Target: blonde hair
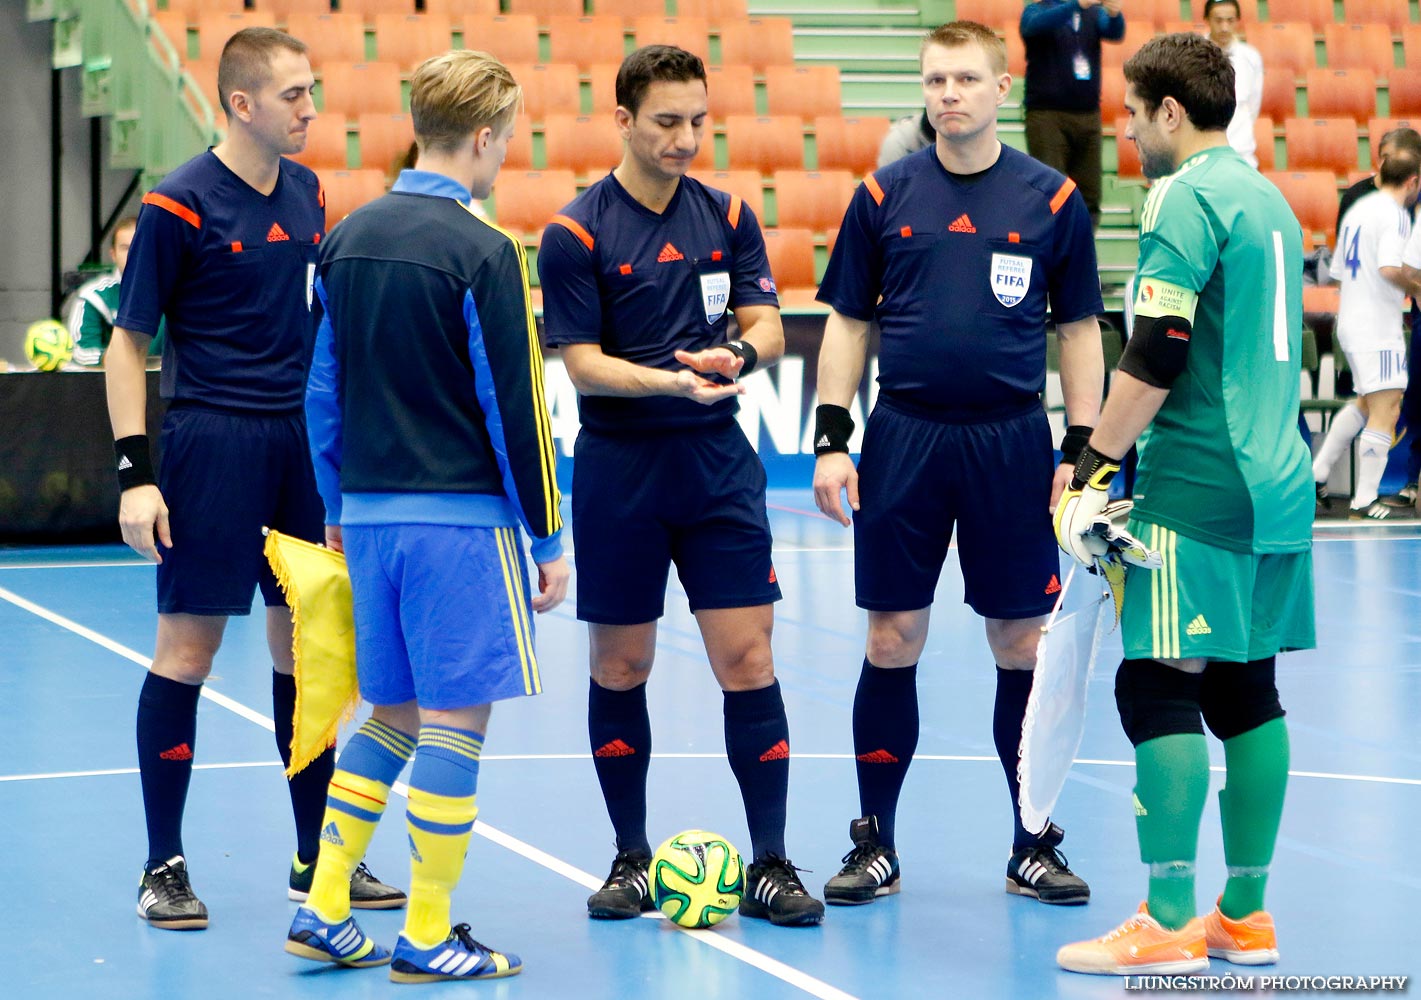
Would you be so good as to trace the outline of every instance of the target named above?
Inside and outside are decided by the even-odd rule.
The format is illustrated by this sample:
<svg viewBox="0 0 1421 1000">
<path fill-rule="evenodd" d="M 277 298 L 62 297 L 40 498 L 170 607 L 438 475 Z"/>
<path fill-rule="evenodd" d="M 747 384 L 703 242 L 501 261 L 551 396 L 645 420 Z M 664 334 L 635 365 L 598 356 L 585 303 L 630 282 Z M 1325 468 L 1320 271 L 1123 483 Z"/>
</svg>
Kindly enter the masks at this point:
<svg viewBox="0 0 1421 1000">
<path fill-rule="evenodd" d="M 421 150 L 450 151 L 483 127 L 501 128 L 511 122 L 522 100 L 522 90 L 509 71 L 496 57 L 481 51 L 457 50 L 427 59 L 416 68 L 411 80 L 410 103 L 415 135 Z"/>
<path fill-rule="evenodd" d="M 936 44 L 948 48 L 954 48 L 971 44 L 977 44 L 987 55 L 992 71 L 999 76 L 1007 72 L 1007 55 L 1005 43 L 991 28 L 973 21 L 959 20 L 939 26 L 924 37 L 920 51 L 920 61 L 928 46 Z"/>
</svg>

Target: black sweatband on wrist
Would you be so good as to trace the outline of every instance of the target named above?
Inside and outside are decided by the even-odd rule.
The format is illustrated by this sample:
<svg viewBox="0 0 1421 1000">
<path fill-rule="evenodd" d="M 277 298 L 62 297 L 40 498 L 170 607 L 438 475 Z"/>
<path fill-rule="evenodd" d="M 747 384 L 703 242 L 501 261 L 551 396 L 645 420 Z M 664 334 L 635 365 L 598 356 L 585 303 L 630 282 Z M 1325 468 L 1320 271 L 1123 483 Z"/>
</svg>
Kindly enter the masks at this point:
<svg viewBox="0 0 1421 1000">
<path fill-rule="evenodd" d="M 816 408 L 815 419 L 815 441 L 814 452 L 816 456 L 831 453 L 849 453 L 849 440 L 855 430 L 855 424 L 847 408 L 831 404 L 821 404 Z"/>
<path fill-rule="evenodd" d="M 1122 460 L 1110 458 L 1104 455 L 1087 443 L 1084 448 L 1074 468 L 1071 489 L 1079 491 L 1088 487 L 1099 490 L 1107 490 L 1116 473 L 1120 470 Z"/>
<path fill-rule="evenodd" d="M 744 340 L 729 341 L 722 346 L 732 351 L 743 359 L 743 364 L 737 377 L 743 377 L 753 372 L 758 360 L 758 353 L 753 344 Z"/>
<path fill-rule="evenodd" d="M 1062 463 L 1074 467 L 1078 461 L 1082 452 L 1089 442 L 1093 427 L 1084 425 L 1069 425 L 1066 429 L 1060 447 L 1062 454 Z"/>
<path fill-rule="evenodd" d="M 132 435 L 114 441 L 117 476 L 121 492 L 139 486 L 155 484 L 156 480 L 150 454 L 149 440 L 147 435 Z"/>
</svg>

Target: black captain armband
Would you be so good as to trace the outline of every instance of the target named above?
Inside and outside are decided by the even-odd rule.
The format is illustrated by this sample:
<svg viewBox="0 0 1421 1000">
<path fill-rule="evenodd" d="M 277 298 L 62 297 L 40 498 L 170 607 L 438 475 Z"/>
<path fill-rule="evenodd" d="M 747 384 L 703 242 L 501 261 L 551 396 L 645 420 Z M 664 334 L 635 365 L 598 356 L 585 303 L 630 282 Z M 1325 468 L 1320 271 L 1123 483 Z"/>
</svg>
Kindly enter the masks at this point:
<svg viewBox="0 0 1421 1000">
<path fill-rule="evenodd" d="M 1068 425 L 1059 447 L 1062 453 L 1062 463 L 1074 467 L 1078 462 L 1082 452 L 1088 444 L 1092 432 L 1094 428 L 1086 425 Z"/>
<path fill-rule="evenodd" d="M 1176 314 L 1157 317 L 1137 316 L 1128 342 L 1118 368 L 1156 388 L 1168 389 L 1186 368 L 1189 344 L 1192 334 L 1192 323 L 1187 319 Z"/>
<path fill-rule="evenodd" d="M 139 486 L 155 484 L 156 480 L 150 454 L 148 435 L 132 435 L 114 441 L 115 460 L 120 492 Z"/>
<path fill-rule="evenodd" d="M 846 407 L 829 404 L 821 404 L 816 408 L 815 419 L 815 441 L 814 452 L 816 456 L 831 453 L 849 453 L 849 440 L 856 426 Z"/>
<path fill-rule="evenodd" d="M 743 364 L 738 377 L 743 377 L 753 372 L 758 360 L 758 353 L 753 344 L 744 340 L 734 340 L 718 346 L 726 348 L 743 359 Z"/>
<path fill-rule="evenodd" d="M 1121 468 L 1121 460 L 1105 456 L 1087 443 L 1075 465 L 1070 489 L 1078 492 L 1088 488 L 1104 491 L 1108 490 L 1110 483 Z"/>
</svg>

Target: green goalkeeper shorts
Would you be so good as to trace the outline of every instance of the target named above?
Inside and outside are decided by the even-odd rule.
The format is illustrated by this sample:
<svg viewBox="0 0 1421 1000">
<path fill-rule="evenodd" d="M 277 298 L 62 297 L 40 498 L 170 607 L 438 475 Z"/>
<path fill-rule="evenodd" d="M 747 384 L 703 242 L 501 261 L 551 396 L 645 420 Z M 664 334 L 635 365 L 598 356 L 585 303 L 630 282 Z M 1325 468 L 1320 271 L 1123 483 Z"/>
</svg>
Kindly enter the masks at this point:
<svg viewBox="0 0 1421 1000">
<path fill-rule="evenodd" d="M 1283 651 L 1315 647 L 1314 604 L 1311 551 L 1257 554 L 1231 551 L 1207 544 L 1158 525 L 1132 520 L 1128 529 L 1148 547 L 1161 553 L 1164 567 L 1154 570 L 1128 566 L 1121 628 L 1125 655 L 1127 659 L 1180 659 L 1193 658 L 1237 662 L 1262 659 Z"/>
</svg>

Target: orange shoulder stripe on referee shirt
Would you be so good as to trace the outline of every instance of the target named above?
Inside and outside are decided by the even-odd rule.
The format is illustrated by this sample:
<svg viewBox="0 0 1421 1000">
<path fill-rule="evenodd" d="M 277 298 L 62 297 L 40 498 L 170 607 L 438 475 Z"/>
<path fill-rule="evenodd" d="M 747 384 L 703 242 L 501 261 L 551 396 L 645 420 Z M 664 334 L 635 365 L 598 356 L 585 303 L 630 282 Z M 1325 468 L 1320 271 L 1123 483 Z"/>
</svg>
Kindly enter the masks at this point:
<svg viewBox="0 0 1421 1000">
<path fill-rule="evenodd" d="M 883 190 L 872 173 L 864 176 L 863 182 L 876 204 L 881 205 L 883 200 L 884 194 Z"/>
<path fill-rule="evenodd" d="M 568 229 L 591 251 L 594 247 L 594 240 L 591 234 L 577 221 L 563 214 L 555 214 L 550 221 L 561 225 Z"/>
<path fill-rule="evenodd" d="M 195 228 L 201 229 L 201 221 L 199 216 L 191 210 L 170 198 L 160 194 L 150 192 L 142 197 L 142 203 L 152 205 L 172 213 Z"/>
<path fill-rule="evenodd" d="M 727 214 L 728 220 L 732 229 L 737 229 L 742 205 L 742 199 L 737 195 L 732 194 Z"/>
<path fill-rule="evenodd" d="M 1057 214 L 1066 201 L 1069 196 L 1076 188 L 1075 182 L 1068 177 L 1051 200 L 1049 205 L 1052 215 Z"/>
</svg>

